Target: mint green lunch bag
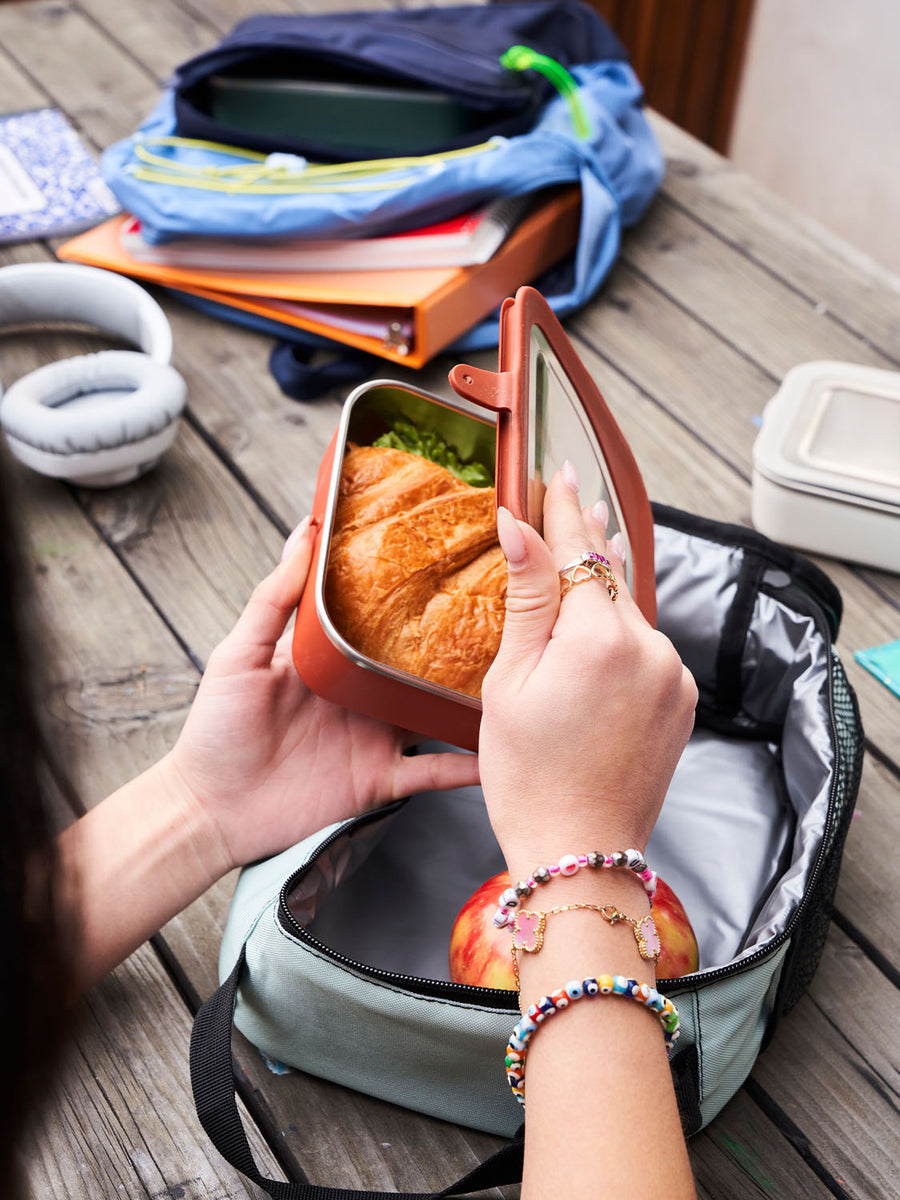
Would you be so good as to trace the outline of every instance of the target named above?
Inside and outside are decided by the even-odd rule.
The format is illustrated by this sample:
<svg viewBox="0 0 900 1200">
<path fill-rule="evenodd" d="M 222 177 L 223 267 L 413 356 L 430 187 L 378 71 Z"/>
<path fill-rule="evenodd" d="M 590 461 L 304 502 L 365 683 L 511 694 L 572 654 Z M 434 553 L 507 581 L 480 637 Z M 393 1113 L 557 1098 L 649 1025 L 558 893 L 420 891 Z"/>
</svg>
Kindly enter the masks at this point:
<svg viewBox="0 0 900 1200">
<path fill-rule="evenodd" d="M 698 936 L 701 960 L 698 972 L 659 985 L 678 1007 L 682 1032 L 670 1062 L 685 1132 L 691 1135 L 712 1120 L 743 1083 L 779 1020 L 809 985 L 823 949 L 842 852 L 859 782 L 863 741 L 857 705 L 833 646 L 841 614 L 840 594 L 818 567 L 755 532 L 654 506 L 659 623 L 696 677 L 700 696 L 696 724 L 646 851 L 647 861 L 679 894 Z M 197 1013 L 191 1049 L 192 1080 L 200 1118 L 218 1149 L 253 1180 L 282 1200 L 323 1200 L 369 1194 L 267 1181 L 256 1168 L 237 1114 L 230 1050 L 231 1021 L 269 1059 L 445 1120 L 514 1138 L 522 1116 L 506 1082 L 503 1061 L 508 1036 L 518 1017 L 516 993 L 450 983 L 446 951 L 455 915 L 475 888 L 504 867 L 478 788 L 418 795 L 322 831 L 280 855 L 241 872 L 220 951 L 220 988 Z M 520 1135 L 491 1160 L 439 1195 L 450 1195 L 517 1180 L 522 1166 Z"/>
</svg>

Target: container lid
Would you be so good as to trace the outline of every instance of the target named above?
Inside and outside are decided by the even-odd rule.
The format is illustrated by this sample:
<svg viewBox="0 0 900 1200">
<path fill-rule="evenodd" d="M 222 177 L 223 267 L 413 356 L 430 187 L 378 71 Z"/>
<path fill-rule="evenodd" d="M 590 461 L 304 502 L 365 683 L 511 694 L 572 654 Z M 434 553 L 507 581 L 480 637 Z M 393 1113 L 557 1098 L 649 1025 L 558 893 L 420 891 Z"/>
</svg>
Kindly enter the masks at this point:
<svg viewBox="0 0 900 1200">
<path fill-rule="evenodd" d="M 610 513 L 608 536 L 621 531 L 626 543 L 626 581 L 645 617 L 655 625 L 656 614 L 653 519 L 648 499 L 635 459 L 601 394 L 546 301 L 534 288 L 522 287 L 501 309 L 498 374 L 462 364 L 453 368 L 448 379 L 459 395 L 498 413 L 496 484 L 498 502 L 541 532 L 544 485 L 568 457 L 579 473 L 581 502 L 586 505 L 605 499 Z"/>
<path fill-rule="evenodd" d="M 900 511 L 900 373 L 848 363 L 824 361 L 801 364 L 787 373 L 780 388 L 764 409 L 762 426 L 753 448 L 754 467 L 767 477 L 786 486 L 892 512 Z"/>
</svg>

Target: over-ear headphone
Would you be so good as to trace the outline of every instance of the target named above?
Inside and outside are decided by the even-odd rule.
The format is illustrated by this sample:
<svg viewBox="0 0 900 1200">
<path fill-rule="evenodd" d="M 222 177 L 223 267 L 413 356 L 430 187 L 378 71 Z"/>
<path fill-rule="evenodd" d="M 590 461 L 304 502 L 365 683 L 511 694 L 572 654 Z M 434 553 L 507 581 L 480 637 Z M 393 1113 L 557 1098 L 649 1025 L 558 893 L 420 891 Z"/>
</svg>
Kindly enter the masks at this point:
<svg viewBox="0 0 900 1200">
<path fill-rule="evenodd" d="M 55 323 L 91 325 L 140 347 L 141 352 L 105 351 L 56 362 L 40 368 L 0 392 L 0 422 L 11 450 L 21 461 L 41 473 L 88 486 L 104 487 L 129 481 L 152 467 L 173 441 L 186 397 L 185 381 L 170 364 L 173 336 L 163 310 L 143 288 L 125 277 L 92 267 L 57 263 L 34 263 L 0 267 L 0 327 Z"/>
</svg>

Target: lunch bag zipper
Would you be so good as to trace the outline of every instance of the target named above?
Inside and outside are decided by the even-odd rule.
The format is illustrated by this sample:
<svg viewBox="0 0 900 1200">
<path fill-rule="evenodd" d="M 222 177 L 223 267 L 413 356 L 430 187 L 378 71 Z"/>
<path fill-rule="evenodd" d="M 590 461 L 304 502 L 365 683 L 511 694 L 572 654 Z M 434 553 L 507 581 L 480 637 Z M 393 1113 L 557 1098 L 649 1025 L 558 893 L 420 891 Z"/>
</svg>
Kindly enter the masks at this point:
<svg viewBox="0 0 900 1200">
<path fill-rule="evenodd" d="M 373 979 L 401 986 L 409 991 L 442 999 L 460 999 L 464 996 L 467 1002 L 484 1004 L 499 1009 L 507 1009 L 513 1014 L 517 1009 L 512 993 L 501 989 L 484 988 L 447 981 L 438 981 L 372 967 L 355 961 L 319 941 L 295 918 L 288 905 L 287 898 L 299 879 L 315 865 L 315 857 L 289 876 L 282 887 L 279 896 L 278 917 L 281 924 L 290 934 L 328 959 Z M 316 859 L 347 833 L 348 828 L 345 824 L 335 831 L 317 847 Z M 356 828 L 381 816 L 381 812 L 358 818 Z"/>
</svg>

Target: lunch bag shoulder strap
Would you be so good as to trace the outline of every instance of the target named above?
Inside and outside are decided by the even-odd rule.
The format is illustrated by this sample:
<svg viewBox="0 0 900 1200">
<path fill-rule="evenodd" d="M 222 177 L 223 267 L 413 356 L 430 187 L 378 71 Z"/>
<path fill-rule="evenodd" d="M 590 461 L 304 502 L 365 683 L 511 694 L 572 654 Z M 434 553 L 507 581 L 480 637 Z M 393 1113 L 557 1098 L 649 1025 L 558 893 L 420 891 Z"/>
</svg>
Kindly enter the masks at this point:
<svg viewBox="0 0 900 1200">
<path fill-rule="evenodd" d="M 237 1108 L 231 1050 L 232 1019 L 236 994 L 246 955 L 243 949 L 231 975 L 202 1006 L 195 1017 L 190 1046 L 190 1073 L 195 1104 L 202 1126 L 223 1157 L 276 1200 L 437 1200 L 521 1181 L 523 1150 L 523 1126 L 513 1140 L 462 1178 L 441 1191 L 432 1193 L 373 1192 L 272 1180 L 261 1174 L 254 1158 Z"/>
</svg>

